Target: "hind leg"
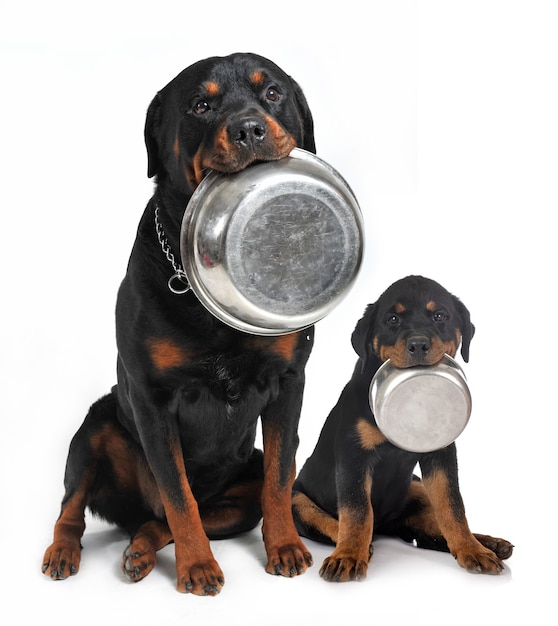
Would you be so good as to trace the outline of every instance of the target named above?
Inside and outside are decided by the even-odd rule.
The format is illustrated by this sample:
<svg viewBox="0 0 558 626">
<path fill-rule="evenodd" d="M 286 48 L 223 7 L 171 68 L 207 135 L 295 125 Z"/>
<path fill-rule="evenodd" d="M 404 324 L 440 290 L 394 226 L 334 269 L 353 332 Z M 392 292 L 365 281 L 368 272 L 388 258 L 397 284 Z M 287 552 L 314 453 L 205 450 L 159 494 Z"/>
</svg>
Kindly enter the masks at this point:
<svg viewBox="0 0 558 626">
<path fill-rule="evenodd" d="M 258 523 L 262 516 L 260 503 L 261 497 L 263 469 L 261 463 L 261 452 L 255 451 L 251 460 L 247 467 L 223 493 L 199 505 L 199 511 L 205 533 L 211 539 L 227 538 L 253 529 Z M 149 575 L 156 563 L 156 552 L 173 541 L 173 536 L 166 521 L 154 519 L 143 523 L 133 535 L 130 542 L 123 555 L 122 569 L 127 578 L 135 583 Z"/>
<path fill-rule="evenodd" d="M 446 552 L 450 552 L 447 541 L 443 534 L 438 521 L 435 510 L 422 481 L 415 479 L 411 484 L 403 512 L 398 519 L 387 527 L 378 529 L 379 533 L 399 536 L 409 542 L 416 542 L 417 547 Z M 485 548 L 494 553 L 498 560 L 505 560 L 511 556 L 513 549 L 513 545 L 504 539 L 482 534 L 473 533 L 473 537 Z M 496 563 L 496 570 L 501 569 Z"/>
<path fill-rule="evenodd" d="M 172 542 L 172 535 L 166 522 L 153 520 L 143 524 L 133 536 L 123 555 L 122 570 L 126 577 L 133 582 L 137 582 L 147 576 L 155 566 L 156 562 L 156 552 Z"/>
<path fill-rule="evenodd" d="M 72 440 L 68 456 L 64 481 L 66 490 L 61 509 L 61 513 L 55 525 L 53 543 L 46 550 L 41 571 L 53 579 L 60 580 L 78 572 L 81 558 L 81 538 L 85 529 L 84 512 L 87 507 L 97 516 L 130 531 L 157 518 L 162 518 L 163 508 L 158 498 L 154 480 L 139 449 L 119 423 L 117 417 L 117 402 L 114 394 L 108 394 L 93 404 L 82 425 Z M 158 537 L 163 531 L 157 531 L 148 526 L 144 533 L 148 538 L 145 542 L 160 543 L 164 540 Z"/>
<path fill-rule="evenodd" d="M 237 484 L 225 492 L 222 497 L 200 508 L 200 513 L 204 530 L 210 539 L 218 539 L 232 536 L 250 530 L 255 527 L 261 518 L 261 509 L 259 505 L 259 496 L 261 492 L 261 484 Z M 173 541 L 172 534 L 166 522 L 153 520 L 142 525 L 132 537 L 129 545 L 124 552 L 122 567 L 124 573 L 129 580 L 136 582 L 146 577 L 156 565 L 156 552 Z"/>
<path fill-rule="evenodd" d="M 338 520 L 330 515 L 313 502 L 310 498 L 303 493 L 298 491 L 294 491 L 292 501 L 293 518 L 298 532 L 302 536 L 318 542 L 336 545 L 339 531 L 339 524 Z"/>
</svg>

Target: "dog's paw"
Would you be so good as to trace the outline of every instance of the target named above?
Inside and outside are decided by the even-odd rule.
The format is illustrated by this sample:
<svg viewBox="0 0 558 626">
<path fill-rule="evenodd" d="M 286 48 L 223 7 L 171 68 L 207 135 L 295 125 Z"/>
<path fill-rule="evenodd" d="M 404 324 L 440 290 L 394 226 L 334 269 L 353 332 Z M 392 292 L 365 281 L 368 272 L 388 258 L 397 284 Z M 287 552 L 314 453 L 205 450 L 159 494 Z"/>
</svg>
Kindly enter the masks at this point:
<svg viewBox="0 0 558 626">
<path fill-rule="evenodd" d="M 266 572 L 275 575 L 287 577 L 293 577 L 304 573 L 313 563 L 312 557 L 302 542 L 297 542 L 292 544 L 288 544 L 275 549 L 268 550 L 268 561 L 266 567 Z"/>
<path fill-rule="evenodd" d="M 499 559 L 504 560 L 510 558 L 513 552 L 514 545 L 505 539 L 493 537 L 488 535 L 475 534 L 476 539 L 485 547 L 494 552 Z"/>
<path fill-rule="evenodd" d="M 224 584 L 224 576 L 217 562 L 213 559 L 206 561 L 183 566 L 177 569 L 177 591 L 184 593 L 190 593 L 201 596 L 214 596 L 219 594 Z"/>
<path fill-rule="evenodd" d="M 47 576 L 54 580 L 61 580 L 78 573 L 81 557 L 81 547 L 79 542 L 62 541 L 55 541 L 45 552 L 42 567 L 42 572 Z"/>
<path fill-rule="evenodd" d="M 335 552 L 325 559 L 320 569 L 319 573 L 322 578 L 329 582 L 345 582 L 362 580 L 366 577 L 368 566 L 368 560 L 348 555 L 343 555 L 335 556 Z"/>
<path fill-rule="evenodd" d="M 468 546 L 456 550 L 453 554 L 459 564 L 469 572 L 473 573 L 492 574 L 499 574 L 504 570 L 504 566 L 497 554 L 490 549 L 482 545 L 474 546 Z"/>
<path fill-rule="evenodd" d="M 143 579 L 149 574 L 156 564 L 156 550 L 149 540 L 144 537 L 138 537 L 133 539 L 124 552 L 122 560 L 122 570 L 127 579 L 133 582 L 137 582 Z"/>
</svg>

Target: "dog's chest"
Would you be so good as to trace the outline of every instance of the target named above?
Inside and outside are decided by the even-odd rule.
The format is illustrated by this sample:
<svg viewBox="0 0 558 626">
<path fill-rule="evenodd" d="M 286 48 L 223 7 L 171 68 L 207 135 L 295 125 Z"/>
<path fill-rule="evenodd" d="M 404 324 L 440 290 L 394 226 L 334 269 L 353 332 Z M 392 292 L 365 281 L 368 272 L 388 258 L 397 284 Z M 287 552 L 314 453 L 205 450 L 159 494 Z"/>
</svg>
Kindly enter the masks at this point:
<svg viewBox="0 0 558 626">
<path fill-rule="evenodd" d="M 169 409 L 178 419 L 185 458 L 201 463 L 213 463 L 219 458 L 241 457 L 251 451 L 255 437 L 258 419 L 269 403 L 277 398 L 280 390 L 280 372 L 276 367 L 266 372 L 259 371 L 259 375 L 243 360 L 239 363 L 232 361 L 224 362 L 220 359 L 206 364 L 206 371 L 193 371 L 188 373 L 182 382 L 175 390 L 169 404 Z"/>
</svg>

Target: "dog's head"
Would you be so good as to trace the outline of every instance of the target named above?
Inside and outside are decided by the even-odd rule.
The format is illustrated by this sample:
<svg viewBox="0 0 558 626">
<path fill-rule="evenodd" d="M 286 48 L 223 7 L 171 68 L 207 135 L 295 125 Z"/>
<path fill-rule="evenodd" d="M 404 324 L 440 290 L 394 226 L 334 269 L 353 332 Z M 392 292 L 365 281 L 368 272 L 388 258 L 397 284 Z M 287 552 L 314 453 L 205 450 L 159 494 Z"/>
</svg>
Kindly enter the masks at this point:
<svg viewBox="0 0 558 626">
<path fill-rule="evenodd" d="M 419 365 L 435 365 L 446 353 L 454 357 L 461 343 L 461 354 L 466 363 L 469 359 L 469 346 L 475 330 L 468 310 L 459 299 L 450 293 L 435 281 L 419 276 L 409 276 L 396 282 L 387 289 L 375 303 L 368 305 L 364 315 L 358 323 L 352 335 L 352 344 L 365 366 L 370 356 L 374 355 L 382 362 L 390 359 L 395 367 L 404 368 Z"/>
<path fill-rule="evenodd" d="M 237 53 L 224 57 L 214 57 L 199 61 L 184 70 L 155 96 L 148 110 L 145 129 L 145 138 L 148 154 L 148 175 L 182 193 L 191 194 L 209 169 L 232 174 L 256 162 L 275 160 L 286 157 L 295 146 L 315 153 L 312 116 L 305 98 L 298 84 L 274 63 L 260 56 L 248 53 Z"/>
</svg>

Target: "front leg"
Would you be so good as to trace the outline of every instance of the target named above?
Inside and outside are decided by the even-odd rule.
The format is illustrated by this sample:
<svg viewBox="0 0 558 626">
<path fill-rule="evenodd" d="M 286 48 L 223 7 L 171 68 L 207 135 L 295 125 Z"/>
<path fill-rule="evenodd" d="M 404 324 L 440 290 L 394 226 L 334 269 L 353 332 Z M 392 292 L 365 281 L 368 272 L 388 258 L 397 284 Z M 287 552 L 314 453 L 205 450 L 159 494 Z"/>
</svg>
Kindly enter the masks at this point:
<svg viewBox="0 0 558 626">
<path fill-rule="evenodd" d="M 177 424 L 173 416 L 164 411 L 158 411 L 153 407 L 149 419 L 140 430 L 142 442 L 150 466 L 156 480 L 170 533 L 175 545 L 177 580 L 177 588 L 180 592 L 214 596 L 219 593 L 224 583 L 223 573 L 213 556 L 207 536 L 203 528 L 197 503 L 194 497 L 187 477 Z"/>
<path fill-rule="evenodd" d="M 294 524 L 291 505 L 292 487 L 295 477 L 295 455 L 298 443 L 297 430 L 301 404 L 302 390 L 290 396 L 291 402 L 277 401 L 262 414 L 262 428 L 264 448 L 264 481 L 262 493 L 262 505 L 263 519 L 262 532 L 268 560 L 266 567 L 267 573 L 291 577 L 304 573 L 308 567 L 312 565 L 312 557 L 300 538 Z"/>
<path fill-rule="evenodd" d="M 466 517 L 464 505 L 459 489 L 458 480 L 456 450 L 454 443 L 442 450 L 425 456 L 420 463 L 422 474 L 422 480 L 429 499 L 433 507 L 440 530 L 447 543 L 450 553 L 456 558 L 457 562 L 469 572 L 476 573 L 499 574 L 504 568 L 502 561 L 495 552 L 481 543 L 470 531 Z"/>
<path fill-rule="evenodd" d="M 372 479 L 372 471 L 370 465 L 366 462 L 365 453 L 354 446 L 352 441 L 345 441 L 344 446 L 348 452 L 344 454 L 336 470 L 336 482 L 339 524 L 335 550 L 324 560 L 319 573 L 321 577 L 328 582 L 360 581 L 366 577 L 369 562 L 372 556 L 372 544 L 374 517 L 371 501 Z"/>
</svg>

